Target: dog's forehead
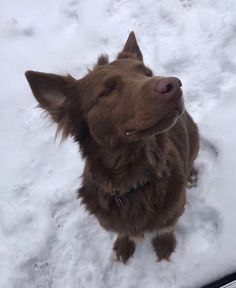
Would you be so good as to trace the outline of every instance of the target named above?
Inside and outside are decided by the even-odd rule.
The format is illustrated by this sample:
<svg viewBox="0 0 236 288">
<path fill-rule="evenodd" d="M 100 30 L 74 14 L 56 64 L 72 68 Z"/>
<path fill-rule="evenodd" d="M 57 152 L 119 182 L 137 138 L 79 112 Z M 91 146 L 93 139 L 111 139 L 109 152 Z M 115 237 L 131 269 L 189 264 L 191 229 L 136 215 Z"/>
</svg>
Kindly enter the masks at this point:
<svg viewBox="0 0 236 288">
<path fill-rule="evenodd" d="M 140 66 L 144 66 L 143 62 L 141 62 L 141 61 L 129 58 L 125 58 L 123 59 L 119 59 L 115 60 L 112 62 L 108 64 L 108 65 L 116 67 L 120 69 L 130 69 L 130 68 L 132 69 Z"/>
</svg>

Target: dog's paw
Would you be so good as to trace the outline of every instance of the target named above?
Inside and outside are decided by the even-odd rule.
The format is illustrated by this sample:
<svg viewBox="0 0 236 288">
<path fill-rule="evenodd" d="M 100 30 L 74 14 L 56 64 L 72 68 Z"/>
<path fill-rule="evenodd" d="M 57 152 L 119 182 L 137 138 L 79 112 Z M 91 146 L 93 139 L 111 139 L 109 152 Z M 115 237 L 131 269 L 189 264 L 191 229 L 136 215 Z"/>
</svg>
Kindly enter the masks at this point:
<svg viewBox="0 0 236 288">
<path fill-rule="evenodd" d="M 175 233 L 169 233 L 164 235 L 158 236 L 157 237 L 153 239 L 153 246 L 157 255 L 159 261 L 164 260 L 170 261 L 170 257 L 172 253 L 175 250 L 176 246 L 176 240 L 174 234 Z"/>
<path fill-rule="evenodd" d="M 134 253 L 135 249 L 135 245 L 134 241 L 130 240 L 128 236 L 122 236 L 121 238 L 119 235 L 114 243 L 113 249 L 116 255 L 116 259 L 119 261 L 121 261 L 125 264 L 128 260 Z"/>
</svg>

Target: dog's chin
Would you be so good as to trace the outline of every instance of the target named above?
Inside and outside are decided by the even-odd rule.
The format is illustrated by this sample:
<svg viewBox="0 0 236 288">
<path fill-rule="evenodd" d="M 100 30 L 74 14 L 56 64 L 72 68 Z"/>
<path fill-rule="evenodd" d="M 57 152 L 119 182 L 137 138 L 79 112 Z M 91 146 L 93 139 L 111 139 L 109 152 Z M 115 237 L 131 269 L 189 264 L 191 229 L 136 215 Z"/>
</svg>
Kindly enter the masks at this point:
<svg viewBox="0 0 236 288">
<path fill-rule="evenodd" d="M 153 125 L 150 125 L 149 127 L 142 129 L 135 129 L 127 130 L 125 133 L 126 136 L 128 141 L 131 142 L 139 140 L 145 137 L 159 134 L 164 132 L 172 128 L 176 123 L 178 119 L 182 116 L 184 112 L 184 108 L 180 110 L 182 111 L 176 110 L 166 115 L 159 120 L 155 122 L 156 121 L 153 121 Z"/>
</svg>

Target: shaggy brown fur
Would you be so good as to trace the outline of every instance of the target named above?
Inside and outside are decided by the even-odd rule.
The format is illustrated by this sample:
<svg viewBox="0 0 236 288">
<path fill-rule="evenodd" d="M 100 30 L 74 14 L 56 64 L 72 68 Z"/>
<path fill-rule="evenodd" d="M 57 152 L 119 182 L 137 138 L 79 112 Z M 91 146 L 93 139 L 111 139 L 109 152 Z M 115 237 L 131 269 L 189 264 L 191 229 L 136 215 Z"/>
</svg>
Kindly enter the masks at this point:
<svg viewBox="0 0 236 288">
<path fill-rule="evenodd" d="M 168 259 L 175 248 L 176 244 L 174 233 L 176 223 L 184 210 L 185 202 L 185 189 L 188 177 L 192 174 L 193 162 L 197 155 L 199 146 L 198 131 L 196 126 L 184 107 L 180 80 L 173 77 L 159 77 L 153 76 L 152 71 L 144 65 L 143 57 L 132 31 L 125 45 L 115 61 L 109 63 L 108 56 L 100 56 L 94 69 L 81 79 L 76 80 L 70 76 L 64 76 L 30 71 L 26 71 L 26 76 L 34 95 L 40 104 L 58 125 L 58 131 L 62 133 L 63 139 L 71 135 L 79 145 L 85 161 L 82 186 L 77 193 L 89 211 L 96 216 L 101 225 L 109 231 L 117 232 L 118 236 L 113 248 L 119 260 L 126 262 L 133 254 L 135 249 L 134 238 L 143 237 L 144 233 L 150 231 L 156 231 L 156 236 L 153 241 L 153 245 L 159 259 Z"/>
</svg>

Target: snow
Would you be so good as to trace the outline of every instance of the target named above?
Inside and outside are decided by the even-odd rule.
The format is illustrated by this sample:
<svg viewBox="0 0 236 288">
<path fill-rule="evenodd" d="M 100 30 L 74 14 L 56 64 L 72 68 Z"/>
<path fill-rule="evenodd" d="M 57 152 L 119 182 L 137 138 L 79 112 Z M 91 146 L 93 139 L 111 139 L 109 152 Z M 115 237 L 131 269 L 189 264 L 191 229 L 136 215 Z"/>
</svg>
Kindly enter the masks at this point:
<svg viewBox="0 0 236 288">
<path fill-rule="evenodd" d="M 236 110 L 236 2 L 232 0 L 223 1 L 211 0 L 139 0 L 135 1 L 121 0 L 88 0 L 8 1 L 0 0 L 0 73 L 1 77 L 0 96 L 0 164 L 0 287 L 17 288 L 29 287 L 74 288 L 112 287 L 181 288 L 198 287 L 235 269 L 236 253 L 235 205 L 236 201 L 235 187 L 236 135 L 235 130 Z M 70 73 L 76 77 L 82 76 L 93 64 L 100 53 L 107 52 L 113 59 L 121 48 L 131 30 L 135 31 L 146 62 L 158 75 L 177 75 L 182 81 L 187 107 L 197 122 L 204 139 L 196 165 L 199 170 L 199 182 L 197 187 L 189 190 L 186 210 L 179 222 L 177 232 L 178 245 L 171 262 L 157 262 L 150 243 L 151 235 L 147 235 L 144 243 L 138 243 L 134 257 L 125 265 L 112 260 L 112 246 L 115 235 L 104 231 L 93 216 L 89 216 L 76 198 L 76 190 L 80 185 L 80 178 L 83 168 L 83 164 L 75 144 L 70 140 L 62 144 L 54 143 L 55 126 L 42 116 L 41 111 L 35 108 L 36 104 L 24 76 L 24 71 L 30 69 L 61 74 Z"/>
</svg>

